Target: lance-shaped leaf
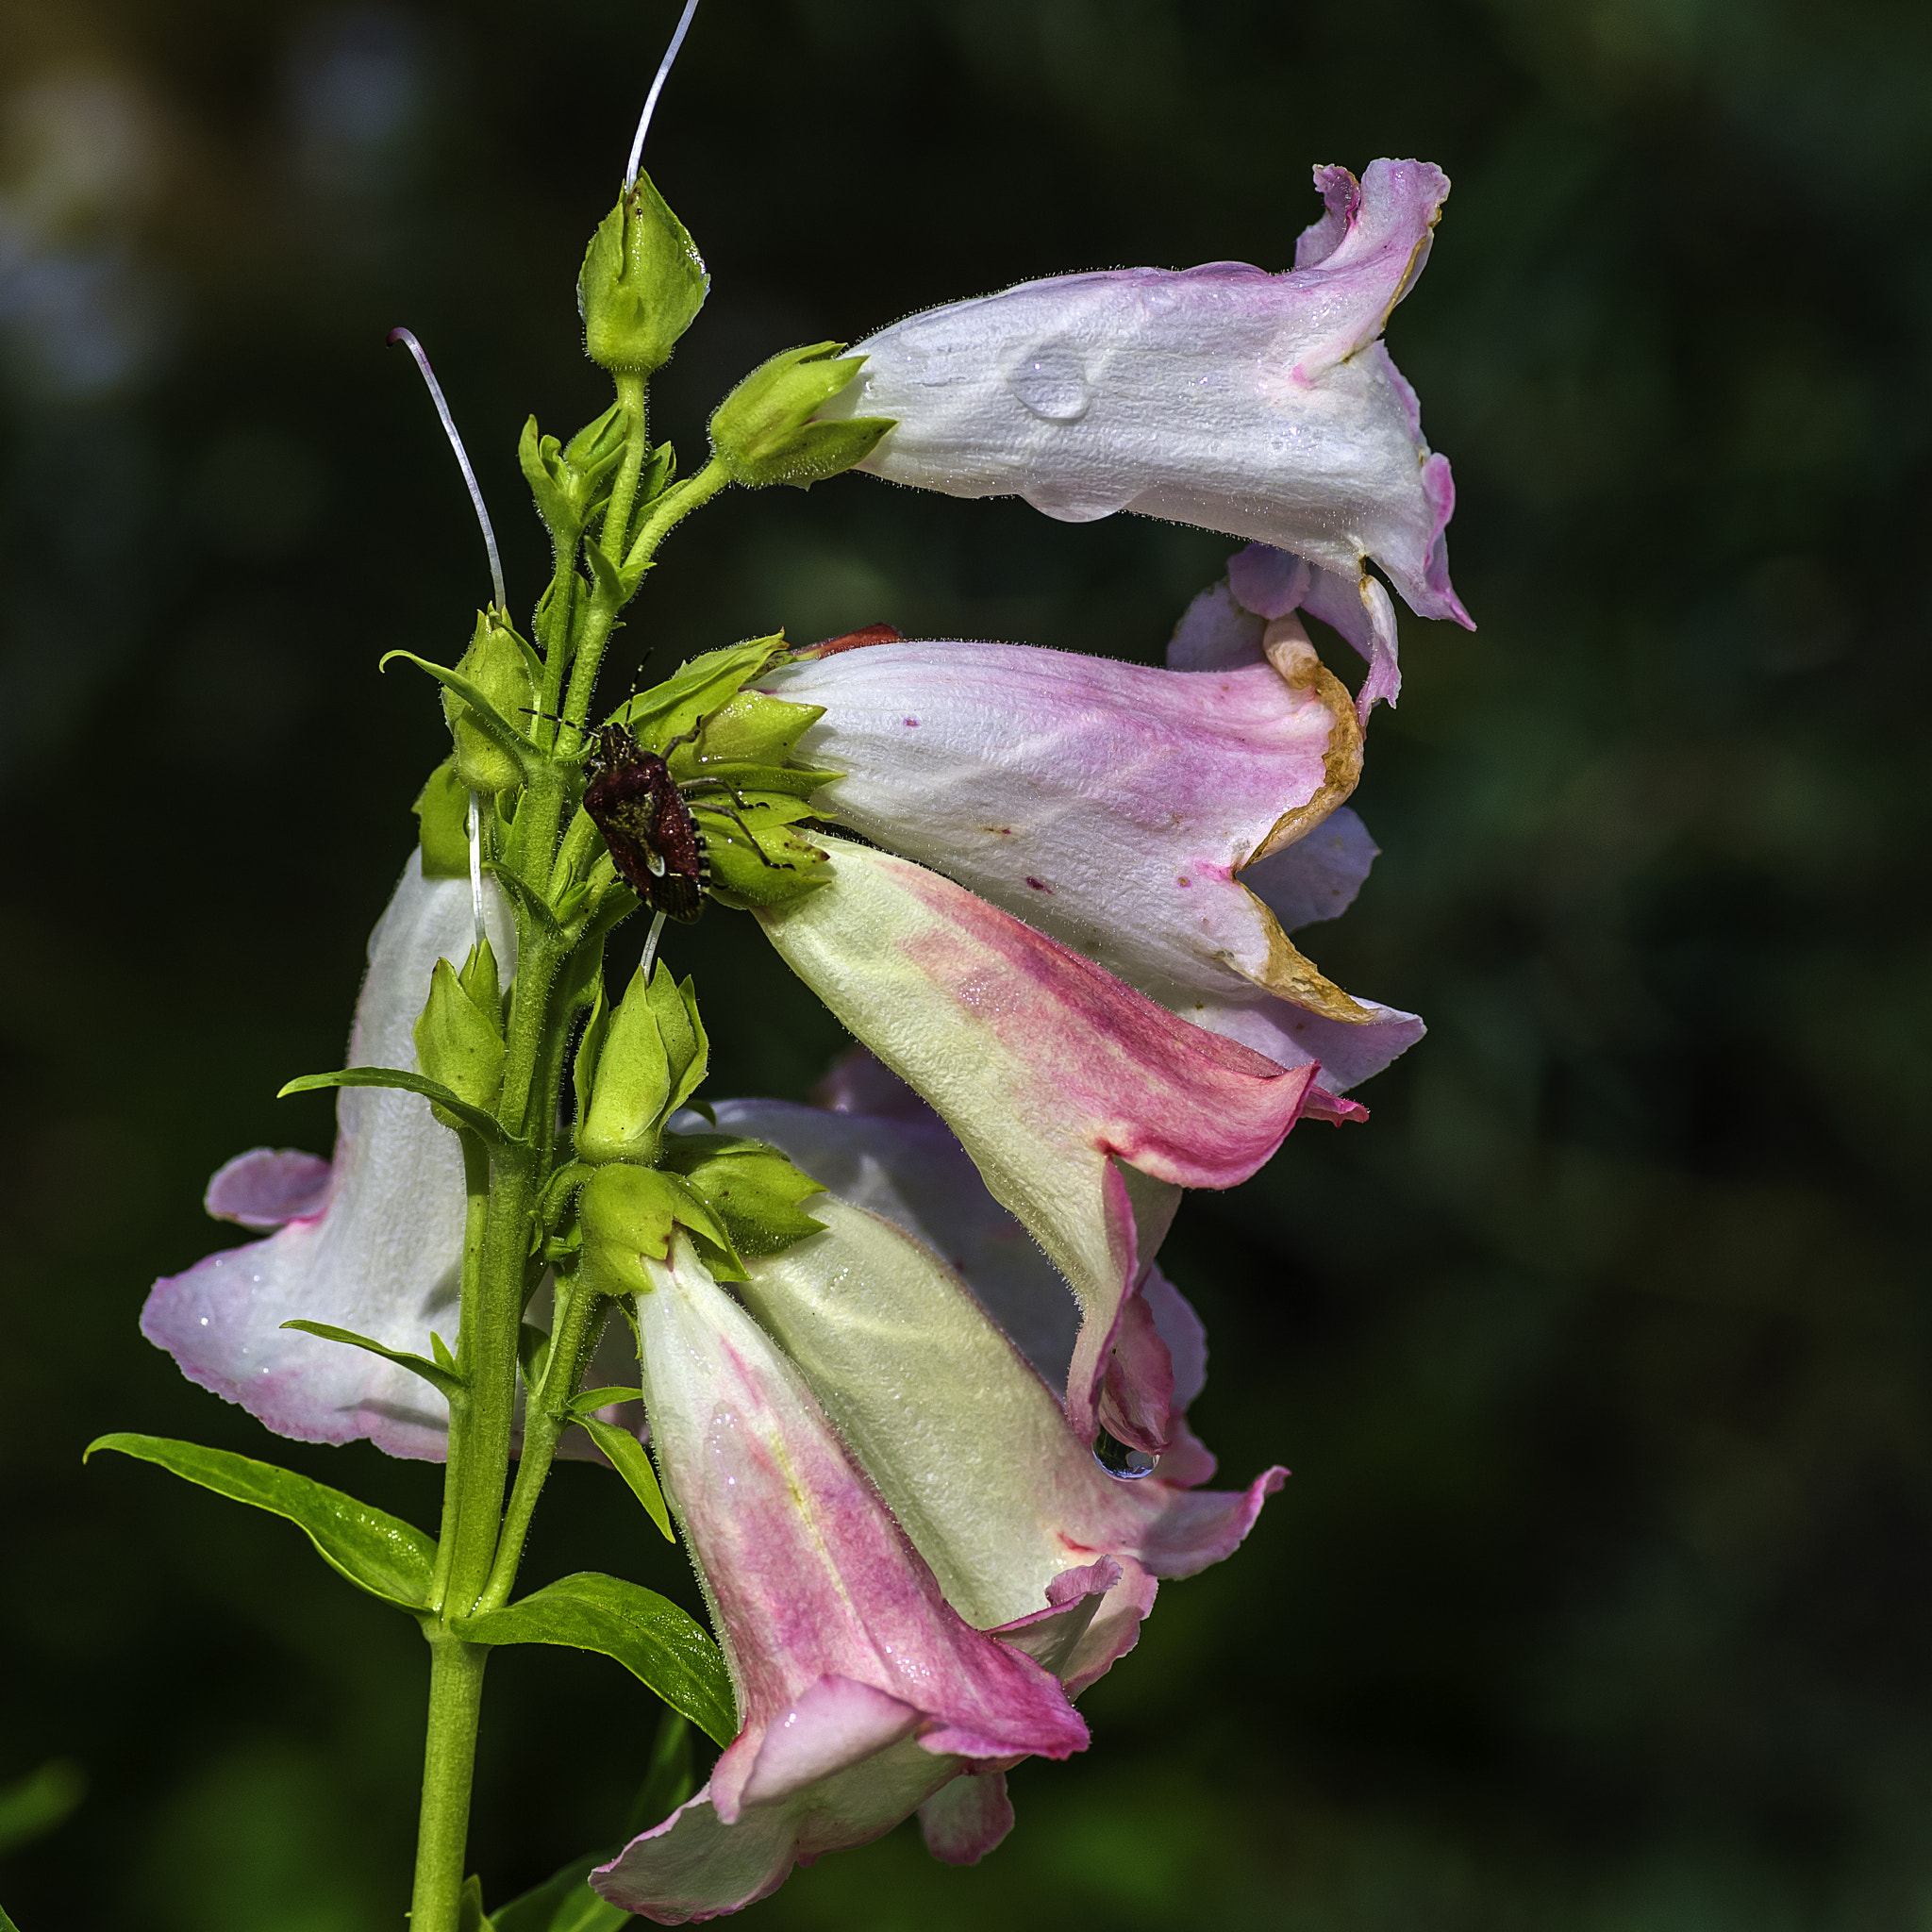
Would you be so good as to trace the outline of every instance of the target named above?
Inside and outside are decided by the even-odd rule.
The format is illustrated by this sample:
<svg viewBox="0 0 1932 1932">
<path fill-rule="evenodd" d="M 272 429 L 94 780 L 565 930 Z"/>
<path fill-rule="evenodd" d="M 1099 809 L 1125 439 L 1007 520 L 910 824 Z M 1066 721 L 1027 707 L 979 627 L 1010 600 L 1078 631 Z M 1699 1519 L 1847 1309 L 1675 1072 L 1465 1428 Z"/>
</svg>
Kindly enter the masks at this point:
<svg viewBox="0 0 1932 1932">
<path fill-rule="evenodd" d="M 936 874 L 885 854 L 827 838 L 835 873 L 833 887 L 760 919 L 775 947 L 842 1023 L 938 1111 L 964 1146 L 992 1194 L 1025 1224 L 1068 1279 L 1086 1317 L 1068 1382 L 1069 1415 L 1087 1441 L 1095 1429 L 1094 1395 L 1122 1305 L 1170 1219 L 1178 1186 L 1227 1188 L 1247 1177 L 1272 1154 L 1304 1108 L 1313 1070 L 1291 1073 L 1250 1050 L 1184 1022 L 1083 958 Z"/>
<path fill-rule="evenodd" d="M 666 1703 L 721 1744 L 729 1741 L 736 1724 L 730 1679 L 717 1645 L 694 1620 L 668 1599 L 641 1586 L 599 1573 L 582 1573 L 564 1577 L 507 1607 L 454 1620 L 452 1627 L 467 1641 L 493 1645 L 537 1642 L 594 1651 L 619 1661 Z"/>
<path fill-rule="evenodd" d="M 107 1449 L 151 1462 L 219 1494 L 286 1518 L 302 1529 L 326 1561 L 342 1575 L 372 1594 L 413 1611 L 427 1607 L 435 1557 L 435 1541 L 412 1525 L 312 1479 L 241 1455 L 151 1436 L 115 1432 L 93 1441 L 86 1456 Z"/>
<path fill-rule="evenodd" d="M 716 1764 L 707 1789 L 594 1876 L 602 1896 L 665 1924 L 733 1909 L 776 1888 L 795 1861 L 878 1835 L 974 1761 L 990 1770 L 1028 1752 L 1061 1757 L 1086 1743 L 1086 1728 L 1051 1675 L 1024 1655 L 971 1628 L 945 1602 L 933 1576 L 845 1451 L 794 1369 L 700 1264 L 688 1240 L 678 1237 L 669 1262 L 648 1264 L 653 1287 L 637 1302 L 646 1393 L 660 1472 L 708 1588 L 737 1687 L 741 1731 Z"/>
<path fill-rule="evenodd" d="M 214 1255 L 181 1274 L 158 1283 L 142 1313 L 142 1333 L 173 1355 L 189 1378 L 244 1407 L 275 1432 L 308 1441 L 344 1441 L 367 1436 L 393 1455 L 441 1457 L 446 1435 L 445 1405 L 408 1369 L 280 1325 L 292 1319 L 325 1322 L 408 1354 L 429 1355 L 431 1329 L 455 1336 L 466 1199 L 459 1143 L 414 1091 L 348 1084 L 338 1101 L 338 1141 L 325 1188 L 312 1166 L 291 1189 L 288 1156 L 262 1149 L 226 1164 L 210 1188 L 210 1208 L 260 1226 L 286 1211 L 286 1224 L 267 1240 Z M 413 1057 L 412 1032 L 438 958 L 460 963 L 474 940 L 468 880 L 425 879 L 414 856 L 370 942 L 370 961 L 350 1039 L 350 1059 L 407 1066 Z M 485 881 L 486 911 L 496 957 L 513 974 L 516 936 L 494 885 Z"/>
<path fill-rule="evenodd" d="M 1125 509 L 1266 542 L 1299 554 L 1355 583 L 1365 557 L 1380 564 L 1418 614 L 1469 622 L 1449 583 L 1444 529 L 1454 505 L 1449 465 L 1424 441 L 1415 394 L 1375 338 L 1421 269 L 1449 181 L 1427 162 L 1376 160 L 1359 184 L 1341 167 L 1315 171 L 1327 211 L 1300 240 L 1293 270 L 1280 274 L 1225 261 L 1177 273 L 1143 268 L 1050 278 L 910 317 L 855 345 L 866 361 L 858 378 L 820 412 L 821 422 L 890 416 L 896 424 L 860 466 L 891 479 L 964 497 L 1017 493 L 1051 516 L 1081 523 Z"/>
</svg>

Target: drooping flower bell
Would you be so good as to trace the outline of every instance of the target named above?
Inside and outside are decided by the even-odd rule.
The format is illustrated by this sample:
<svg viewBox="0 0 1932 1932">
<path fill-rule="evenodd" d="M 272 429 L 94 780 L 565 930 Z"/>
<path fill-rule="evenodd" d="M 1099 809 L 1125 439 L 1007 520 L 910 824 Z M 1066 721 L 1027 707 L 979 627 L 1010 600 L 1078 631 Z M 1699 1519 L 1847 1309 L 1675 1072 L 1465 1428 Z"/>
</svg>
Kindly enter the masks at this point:
<svg viewBox="0 0 1932 1932">
<path fill-rule="evenodd" d="M 1368 608 L 1365 623 L 1381 615 L 1363 561 L 1373 558 L 1419 615 L 1470 622 L 1449 581 L 1444 531 L 1455 504 L 1449 463 L 1424 441 L 1417 398 L 1378 340 L 1391 311 L 1419 276 L 1449 183 L 1430 163 L 1377 159 L 1360 181 L 1340 166 L 1314 171 L 1325 213 L 1299 238 L 1293 269 L 1280 275 L 1231 261 L 1174 273 L 1145 268 L 1052 277 L 909 317 L 853 346 L 866 360 L 861 375 L 820 415 L 890 417 L 896 425 L 860 466 L 893 480 L 967 497 L 1017 493 L 1053 517 L 1081 523 L 1127 509 L 1253 540 L 1303 559 Z M 1391 616 L 1388 661 L 1374 664 L 1365 705 L 1395 693 Z"/>
</svg>

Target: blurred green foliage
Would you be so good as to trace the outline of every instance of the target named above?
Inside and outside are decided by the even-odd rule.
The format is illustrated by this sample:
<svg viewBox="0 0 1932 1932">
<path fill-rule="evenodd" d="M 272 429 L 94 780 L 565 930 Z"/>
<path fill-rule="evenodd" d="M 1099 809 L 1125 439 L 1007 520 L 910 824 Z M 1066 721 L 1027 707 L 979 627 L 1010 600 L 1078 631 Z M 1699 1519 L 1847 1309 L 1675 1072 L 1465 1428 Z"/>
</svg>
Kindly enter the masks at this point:
<svg viewBox="0 0 1932 1932">
<path fill-rule="evenodd" d="M 709 408 L 764 356 L 1031 275 L 1106 264 L 1290 259 L 1312 162 L 1425 155 L 1457 181 L 1432 262 L 1391 336 L 1461 488 L 1453 555 L 1476 635 L 1406 621 L 1403 708 L 1376 718 L 1359 808 L 1386 849 L 1357 908 L 1308 947 L 1344 985 L 1425 1013 L 1431 1037 L 1369 1090 L 1366 1128 L 1305 1127 L 1254 1184 L 1189 1206 L 1170 1255 L 1215 1345 L 1198 1423 L 1236 1477 L 1278 1456 L 1297 1472 L 1237 1559 L 1164 1593 L 1138 1652 L 1091 1694 L 1091 1753 L 1016 1774 L 1017 1832 L 979 1869 L 940 1869 L 908 1831 L 806 1872 L 751 1917 L 770 1928 L 1285 1927 L 1287 1932 L 1894 1932 L 1932 1927 L 1932 1468 L 1921 1198 L 1927 1136 L 1925 542 L 1932 12 L 1901 0 L 1397 0 L 1365 10 L 1243 0 L 708 0 L 660 108 L 646 158 L 714 271 L 713 299 L 658 382 L 660 428 L 693 461 Z M 328 1145 L 330 1098 L 271 1099 L 283 1079 L 339 1053 L 368 929 L 414 836 L 408 803 L 448 745 L 433 698 L 373 667 L 390 647 L 455 659 L 488 581 L 446 448 L 388 326 L 424 336 L 479 464 L 522 611 L 546 565 L 514 458 L 525 411 L 563 436 L 604 404 L 577 345 L 573 282 L 675 8 L 608 0 L 323 7 L 254 0 L 6 0 L 0 7 L 0 730 L 9 878 L 0 908 L 8 1270 L 0 1397 L 8 1501 L 0 1782 L 72 1762 L 86 1800 L 0 1867 L 0 1896 L 26 1932 L 345 1932 L 397 1924 L 406 1893 L 425 1660 L 412 1630 L 317 1565 L 297 1533 L 132 1465 L 78 1464 L 104 1428 L 174 1434 L 277 1459 L 427 1524 L 433 1470 L 280 1443 L 182 1379 L 134 1326 L 146 1284 L 222 1243 L 197 1200 L 214 1166 L 252 1143 Z M 1232 545 L 1131 519 L 1066 527 L 1011 502 L 962 505 L 845 477 L 803 495 L 729 496 L 675 538 L 616 650 L 612 675 L 784 625 L 800 640 L 874 622 L 1153 658 Z M 656 1721 L 645 1693 L 605 1659 L 530 1650 L 492 1663 L 475 1857 L 499 1899 L 619 1828 Z M 715 1091 L 801 1093 L 838 1041 L 741 919 L 719 912 L 666 946 L 713 1018 Z M 608 1567 L 696 1606 L 691 1583 L 609 1472 L 568 1466 L 552 1484 L 527 1579 Z M 566 1696 L 588 1719 L 571 1755 L 522 1757 L 538 1706 Z"/>
</svg>

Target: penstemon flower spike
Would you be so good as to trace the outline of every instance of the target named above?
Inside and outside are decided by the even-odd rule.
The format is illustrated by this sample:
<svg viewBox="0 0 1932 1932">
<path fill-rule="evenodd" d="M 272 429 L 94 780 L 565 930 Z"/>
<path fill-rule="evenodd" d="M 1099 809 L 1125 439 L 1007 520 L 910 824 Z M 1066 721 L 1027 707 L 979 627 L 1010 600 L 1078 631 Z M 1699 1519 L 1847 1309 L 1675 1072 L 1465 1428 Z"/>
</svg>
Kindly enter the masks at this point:
<svg viewBox="0 0 1932 1932">
<path fill-rule="evenodd" d="M 465 1849 L 485 1667 L 498 1643 L 559 1643 L 608 1655 L 668 1706 L 645 1827 L 496 1914 L 517 1932 L 556 1932 L 612 1905 L 666 1924 L 729 1912 L 773 1890 L 799 1861 L 875 1837 L 915 1810 L 935 1857 L 971 1862 L 1013 1825 L 1004 1771 L 1087 1745 L 1073 1699 L 1131 1648 L 1159 1586 L 1231 1555 L 1285 1474 L 1274 1467 L 1223 1491 L 1186 1415 L 1206 1374 L 1203 1326 L 1156 1258 L 1186 1188 L 1235 1186 L 1304 1118 L 1366 1119 L 1347 1091 L 1420 1037 L 1421 1021 L 1337 987 L 1291 936 L 1347 906 L 1375 852 L 1351 811 L 1369 708 L 1395 694 L 1394 616 L 1373 558 L 1420 613 L 1462 618 L 1446 575 L 1449 477 L 1378 335 L 1420 267 L 1447 181 L 1417 162 L 1319 173 L 1325 208 L 1284 278 L 1243 268 L 1064 278 L 896 325 L 847 355 L 828 341 L 774 355 L 714 411 L 708 461 L 688 476 L 647 432 L 648 383 L 702 309 L 709 280 L 692 240 L 639 162 L 645 131 L 695 8 L 690 0 L 645 101 L 620 199 L 591 238 L 578 283 L 587 353 L 611 375 L 615 400 L 567 442 L 526 425 L 518 456 L 555 558 L 527 641 L 509 623 L 493 530 L 428 359 L 404 329 L 472 491 L 494 594 L 455 666 L 395 652 L 438 682 L 453 749 L 418 796 L 421 839 L 372 941 L 345 1069 L 289 1083 L 339 1090 L 335 1158 L 257 1148 L 210 1181 L 208 1210 L 267 1237 L 155 1285 L 142 1324 L 189 1375 L 283 1434 L 444 1462 L 437 1536 L 259 1460 L 131 1435 L 108 1446 L 298 1523 L 341 1575 L 417 1619 L 432 1655 L 412 1932 L 460 1932 L 489 1924 Z M 1074 519 L 1131 505 L 1254 540 L 1184 617 L 1163 670 L 1017 645 L 904 639 L 887 625 L 798 648 L 780 633 L 707 650 L 594 722 L 602 658 L 671 531 L 728 487 L 809 486 L 857 465 L 960 495 L 1011 489 Z M 746 919 L 861 1041 L 809 1106 L 699 1099 L 711 1050 L 695 989 L 658 960 L 665 919 L 695 920 L 710 903 Z M 713 1628 L 619 1575 L 585 1572 L 517 1596 L 525 1540 L 558 1456 L 607 1462 L 658 1535 L 683 1535 Z M 1285 316 L 1296 360 L 1217 406 L 1225 446 L 1205 466 L 1187 375 L 1251 368 L 1254 332 Z M 1354 699 L 1315 654 L 1302 613 L 1332 625 L 1372 662 Z M 652 911 L 639 968 L 607 992 L 605 943 L 621 920 Z M 1316 465 L 1281 470 L 1271 452 L 1313 411 L 1324 425 Z M 708 1778 L 676 1772 L 688 1726 L 721 1747 Z"/>
</svg>

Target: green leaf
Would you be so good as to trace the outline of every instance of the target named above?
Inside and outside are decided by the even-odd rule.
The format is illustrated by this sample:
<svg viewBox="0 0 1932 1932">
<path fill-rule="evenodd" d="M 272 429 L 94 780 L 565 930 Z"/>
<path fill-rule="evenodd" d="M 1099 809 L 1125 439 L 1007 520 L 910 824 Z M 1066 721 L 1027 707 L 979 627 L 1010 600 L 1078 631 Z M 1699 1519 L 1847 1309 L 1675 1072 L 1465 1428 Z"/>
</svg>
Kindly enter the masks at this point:
<svg viewBox="0 0 1932 1932">
<path fill-rule="evenodd" d="M 581 1413 L 575 1418 L 618 1470 L 665 1540 L 675 1543 L 676 1540 L 659 1483 L 647 1452 L 628 1429 L 600 1420 L 592 1414 Z"/>
<path fill-rule="evenodd" d="M 300 1318 L 284 1321 L 279 1326 L 314 1335 L 321 1339 L 367 1351 L 408 1370 L 432 1384 L 445 1398 L 453 1400 L 464 1386 L 460 1376 L 434 1360 L 416 1354 L 393 1349 L 355 1332 L 331 1324 Z"/>
<path fill-rule="evenodd" d="M 641 1401 L 641 1389 L 618 1385 L 608 1385 L 581 1391 L 570 1400 L 566 1407 L 575 1421 L 599 1409 L 615 1404 Z"/>
<path fill-rule="evenodd" d="M 610 1656 L 722 1746 L 736 1731 L 735 1700 L 722 1653 L 702 1627 L 676 1605 L 641 1586 L 597 1573 L 580 1573 L 561 1579 L 506 1607 L 452 1621 L 452 1628 L 467 1641 L 493 1645 L 537 1642 L 579 1648 Z"/>
<path fill-rule="evenodd" d="M 56 1759 L 0 1788 L 0 1857 L 38 1840 L 58 1827 L 79 1806 L 86 1792 L 86 1778 L 78 1766 L 67 1759 Z"/>
<path fill-rule="evenodd" d="M 455 775 L 453 756 L 434 770 L 411 808 L 419 818 L 423 874 L 425 878 L 443 877 L 467 878 L 469 867 L 469 848 L 467 829 L 468 792 Z"/>
<path fill-rule="evenodd" d="M 522 1137 L 508 1134 L 493 1116 L 469 1104 L 446 1088 L 415 1073 L 393 1069 L 352 1068 L 334 1073 L 302 1076 L 289 1082 L 277 1093 L 277 1098 L 305 1091 L 344 1087 L 391 1088 L 420 1094 L 457 1117 L 467 1126 L 493 1143 L 521 1143 Z"/>
<path fill-rule="evenodd" d="M 589 1874 L 615 1855 L 614 1849 L 583 1854 L 533 1890 L 499 1908 L 493 1919 L 495 1932 L 614 1932 L 631 1923 L 630 1914 L 602 1900 L 588 1885 Z"/>
<path fill-rule="evenodd" d="M 348 1580 L 387 1602 L 418 1612 L 427 1609 L 436 1552 L 434 1541 L 410 1524 L 333 1489 L 271 1464 L 233 1453 L 145 1435 L 115 1432 L 94 1440 L 82 1458 L 108 1449 L 148 1461 L 217 1493 L 286 1518 L 305 1532 L 326 1561 Z"/>
</svg>

